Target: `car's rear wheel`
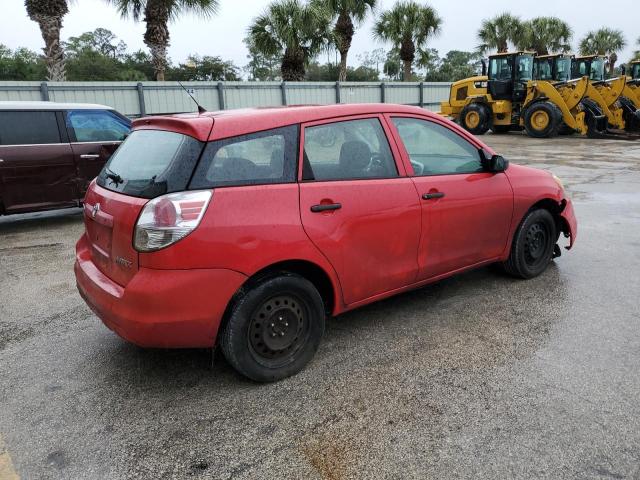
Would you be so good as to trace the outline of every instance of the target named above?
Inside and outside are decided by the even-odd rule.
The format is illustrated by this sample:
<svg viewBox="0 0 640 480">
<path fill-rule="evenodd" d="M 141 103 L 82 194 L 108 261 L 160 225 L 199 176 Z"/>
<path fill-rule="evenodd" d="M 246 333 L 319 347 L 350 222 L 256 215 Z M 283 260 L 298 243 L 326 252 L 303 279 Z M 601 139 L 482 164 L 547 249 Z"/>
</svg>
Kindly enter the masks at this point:
<svg viewBox="0 0 640 480">
<path fill-rule="evenodd" d="M 512 275 L 526 279 L 532 278 L 542 273 L 546 268 L 553 257 L 554 246 L 558 237 L 554 218 L 547 209 L 537 209 L 529 212 L 522 221 L 514 237 L 509 258 L 503 265 L 506 271 Z"/>
<path fill-rule="evenodd" d="M 317 350 L 324 330 L 325 316 L 322 298 L 313 284 L 301 276 L 290 273 L 281 273 L 258 282 L 238 298 L 231 310 L 230 316 L 221 333 L 220 345 L 227 361 L 240 373 L 256 381 L 265 382 L 278 380 L 299 372 L 312 358 Z"/>
</svg>

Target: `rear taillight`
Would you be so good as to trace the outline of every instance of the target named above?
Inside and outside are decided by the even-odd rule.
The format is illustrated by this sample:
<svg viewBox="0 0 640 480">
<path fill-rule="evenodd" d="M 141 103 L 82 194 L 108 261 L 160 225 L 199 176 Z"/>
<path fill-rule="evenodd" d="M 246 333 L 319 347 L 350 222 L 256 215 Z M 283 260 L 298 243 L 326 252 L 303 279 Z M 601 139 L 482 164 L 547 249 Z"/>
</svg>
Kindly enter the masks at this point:
<svg viewBox="0 0 640 480">
<path fill-rule="evenodd" d="M 164 248 L 183 238 L 193 231 L 199 224 L 204 214 L 212 196 L 211 191 L 193 191 L 168 194 L 154 199 L 148 202 L 143 209 L 136 225 L 134 236 L 134 247 L 141 252 L 149 252 Z"/>
</svg>

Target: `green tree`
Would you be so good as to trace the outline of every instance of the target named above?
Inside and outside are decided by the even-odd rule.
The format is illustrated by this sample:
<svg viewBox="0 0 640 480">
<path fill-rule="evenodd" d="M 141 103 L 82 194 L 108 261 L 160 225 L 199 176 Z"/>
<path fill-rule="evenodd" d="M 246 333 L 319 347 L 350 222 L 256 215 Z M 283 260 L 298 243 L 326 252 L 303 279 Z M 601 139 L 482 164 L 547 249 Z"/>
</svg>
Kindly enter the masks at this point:
<svg viewBox="0 0 640 480">
<path fill-rule="evenodd" d="M 453 50 L 447 53 L 446 56 L 439 61 L 437 67 L 428 71 L 425 79 L 426 81 L 449 82 L 453 82 L 465 78 L 471 77 L 476 75 L 478 70 L 478 66 L 481 56 L 478 52 L 469 52 Z"/>
<path fill-rule="evenodd" d="M 68 12 L 67 0 L 25 0 L 25 5 L 29 18 L 38 24 L 45 44 L 44 53 L 47 71 L 47 78 L 51 81 L 65 81 L 64 52 L 60 40 L 60 32 L 62 28 L 62 19 Z"/>
<path fill-rule="evenodd" d="M 43 58 L 36 53 L 26 48 L 19 48 L 13 51 L 4 45 L 0 44 L 0 80 L 23 81 L 37 81 L 46 79 L 47 73 L 46 66 Z"/>
<path fill-rule="evenodd" d="M 310 62 L 307 68 L 305 79 L 309 81 L 334 81 L 339 70 L 339 65 L 328 63 L 322 65 L 316 62 Z M 378 72 L 373 68 L 362 66 L 356 68 L 350 67 L 347 68 L 346 77 L 346 81 L 362 82 L 367 81 L 378 81 L 379 79 Z"/>
<path fill-rule="evenodd" d="M 518 49 L 535 51 L 540 55 L 546 55 L 550 53 L 565 53 L 571 50 L 570 42 L 573 35 L 572 29 L 567 23 L 560 19 L 555 17 L 538 17 L 531 20 L 523 22 L 521 25 L 520 35 L 514 39 L 514 43 Z"/>
<path fill-rule="evenodd" d="M 387 52 L 386 58 L 383 67 L 383 72 L 389 80 L 400 80 L 402 72 L 402 61 L 400 58 L 398 48 L 394 48 Z"/>
<path fill-rule="evenodd" d="M 333 31 L 335 47 L 340 54 L 340 65 L 338 79 L 340 81 L 345 81 L 347 77 L 347 58 L 355 30 L 355 26 L 360 25 L 364 20 L 368 12 L 373 12 L 376 6 L 377 0 L 314 0 L 320 8 L 325 8 L 336 21 Z"/>
<path fill-rule="evenodd" d="M 156 79 L 160 81 L 165 81 L 165 73 L 168 63 L 167 54 L 170 38 L 168 24 L 181 14 L 189 12 L 207 18 L 216 13 L 219 5 L 218 0 L 105 0 L 110 3 L 114 4 L 123 17 L 132 16 L 137 22 L 143 14 L 146 27 L 144 38 L 144 42 L 148 47 L 151 53 Z"/>
<path fill-rule="evenodd" d="M 379 76 L 380 74 L 380 66 L 383 65 L 386 59 L 386 54 L 383 48 L 378 48 L 371 51 L 366 51 L 361 54 L 357 55 L 357 59 L 362 66 L 376 71 L 376 75 Z"/>
<path fill-rule="evenodd" d="M 435 10 L 427 5 L 421 5 L 412 0 L 400 0 L 389 10 L 382 12 L 374 27 L 374 37 L 379 40 L 392 43 L 399 52 L 399 56 L 403 63 L 403 81 L 410 81 L 412 66 L 416 56 L 416 49 L 425 47 L 429 39 L 440 32 L 442 21 Z"/>
<path fill-rule="evenodd" d="M 516 43 L 518 39 L 522 36 L 522 25 L 519 18 L 508 13 L 503 13 L 490 19 L 486 19 L 482 21 L 481 26 L 477 33 L 477 37 L 482 43 L 477 47 L 481 54 L 493 50 L 500 52 L 507 52 L 509 48 L 509 42 Z"/>
<path fill-rule="evenodd" d="M 254 44 L 250 36 L 248 36 L 243 40 L 249 52 L 247 56 L 249 61 L 243 69 L 248 75 L 249 80 L 271 81 L 280 79 L 280 69 L 281 59 L 280 54 L 264 54 Z"/>
<path fill-rule="evenodd" d="M 617 52 L 626 46 L 626 41 L 621 30 L 610 29 L 605 27 L 595 31 L 591 31 L 579 42 L 579 51 L 581 55 L 604 55 L 608 56 L 607 69 L 610 74 L 614 72 L 615 64 L 617 61 Z"/>
<path fill-rule="evenodd" d="M 297 0 L 278 0 L 269 4 L 265 11 L 254 19 L 248 30 L 248 34 L 252 43 L 258 51 L 265 55 L 279 55 L 281 59 L 280 69 L 283 80 L 292 81 L 304 81 L 306 66 L 313 57 L 323 49 L 327 48 L 333 36 L 331 30 L 331 19 L 326 10 L 314 4 L 305 4 Z"/>
<path fill-rule="evenodd" d="M 238 67 L 230 61 L 224 61 L 221 57 L 215 56 L 201 56 L 194 54 L 188 57 L 185 63 L 181 63 L 176 67 L 169 67 L 167 74 L 169 80 L 192 81 L 236 81 L 240 79 Z"/>
</svg>

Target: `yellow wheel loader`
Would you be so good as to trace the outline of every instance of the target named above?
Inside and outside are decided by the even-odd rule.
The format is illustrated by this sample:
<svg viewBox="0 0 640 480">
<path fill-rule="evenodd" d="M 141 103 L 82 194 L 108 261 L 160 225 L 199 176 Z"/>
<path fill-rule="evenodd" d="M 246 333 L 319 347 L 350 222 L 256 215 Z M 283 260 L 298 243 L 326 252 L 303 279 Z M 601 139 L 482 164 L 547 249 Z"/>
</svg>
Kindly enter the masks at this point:
<svg viewBox="0 0 640 480">
<path fill-rule="evenodd" d="M 586 97 L 596 102 L 606 116 L 611 128 L 629 131 L 640 131 L 640 103 L 628 85 L 628 78 L 624 75 L 606 80 L 604 70 L 606 57 L 598 55 L 587 56 L 577 57 L 572 58 L 572 77 L 576 78 L 583 75 L 588 75 L 590 79 L 590 85 L 587 91 Z"/>
<path fill-rule="evenodd" d="M 637 108 L 640 108 L 640 60 L 634 60 L 629 63 L 629 73 L 627 77 L 626 89 L 622 94 L 634 101 Z"/>
<path fill-rule="evenodd" d="M 525 130 L 529 136 L 540 138 L 556 136 L 562 126 L 585 135 L 593 131 L 606 130 L 606 118 L 596 109 L 583 108 L 583 101 L 589 82 L 586 76 L 578 80 L 571 80 L 554 85 L 548 81 L 533 80 L 534 53 L 522 52 L 500 53 L 489 57 L 488 73 L 454 82 L 451 86 L 449 100 L 441 103 L 441 110 L 440 114 L 451 118 L 471 133 L 479 135 L 491 130 L 495 133 L 502 133 L 511 130 Z"/>
</svg>

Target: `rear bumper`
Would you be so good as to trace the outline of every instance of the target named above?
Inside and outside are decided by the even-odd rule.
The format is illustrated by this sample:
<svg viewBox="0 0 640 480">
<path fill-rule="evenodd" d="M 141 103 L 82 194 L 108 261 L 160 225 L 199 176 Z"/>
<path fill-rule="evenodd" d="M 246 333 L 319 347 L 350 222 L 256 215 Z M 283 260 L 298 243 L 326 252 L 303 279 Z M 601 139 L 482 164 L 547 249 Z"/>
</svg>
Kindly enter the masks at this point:
<svg viewBox="0 0 640 480">
<path fill-rule="evenodd" d="M 563 200 L 565 203 L 564 208 L 561 213 L 561 217 L 564 221 L 565 225 L 564 224 L 563 232 L 565 236 L 569 237 L 569 246 L 565 247 L 570 250 L 575 241 L 577 234 L 577 222 L 574 211 L 572 203 L 570 199 L 567 198 Z"/>
<path fill-rule="evenodd" d="M 75 276 L 80 295 L 105 325 L 127 341 L 143 347 L 182 348 L 206 348 L 214 345 L 221 319 L 232 296 L 245 281 L 247 277 L 235 271 L 220 269 L 166 270 L 140 269 L 125 287 L 118 285 L 103 274 L 92 262 L 84 235 L 76 246 Z"/>
</svg>

